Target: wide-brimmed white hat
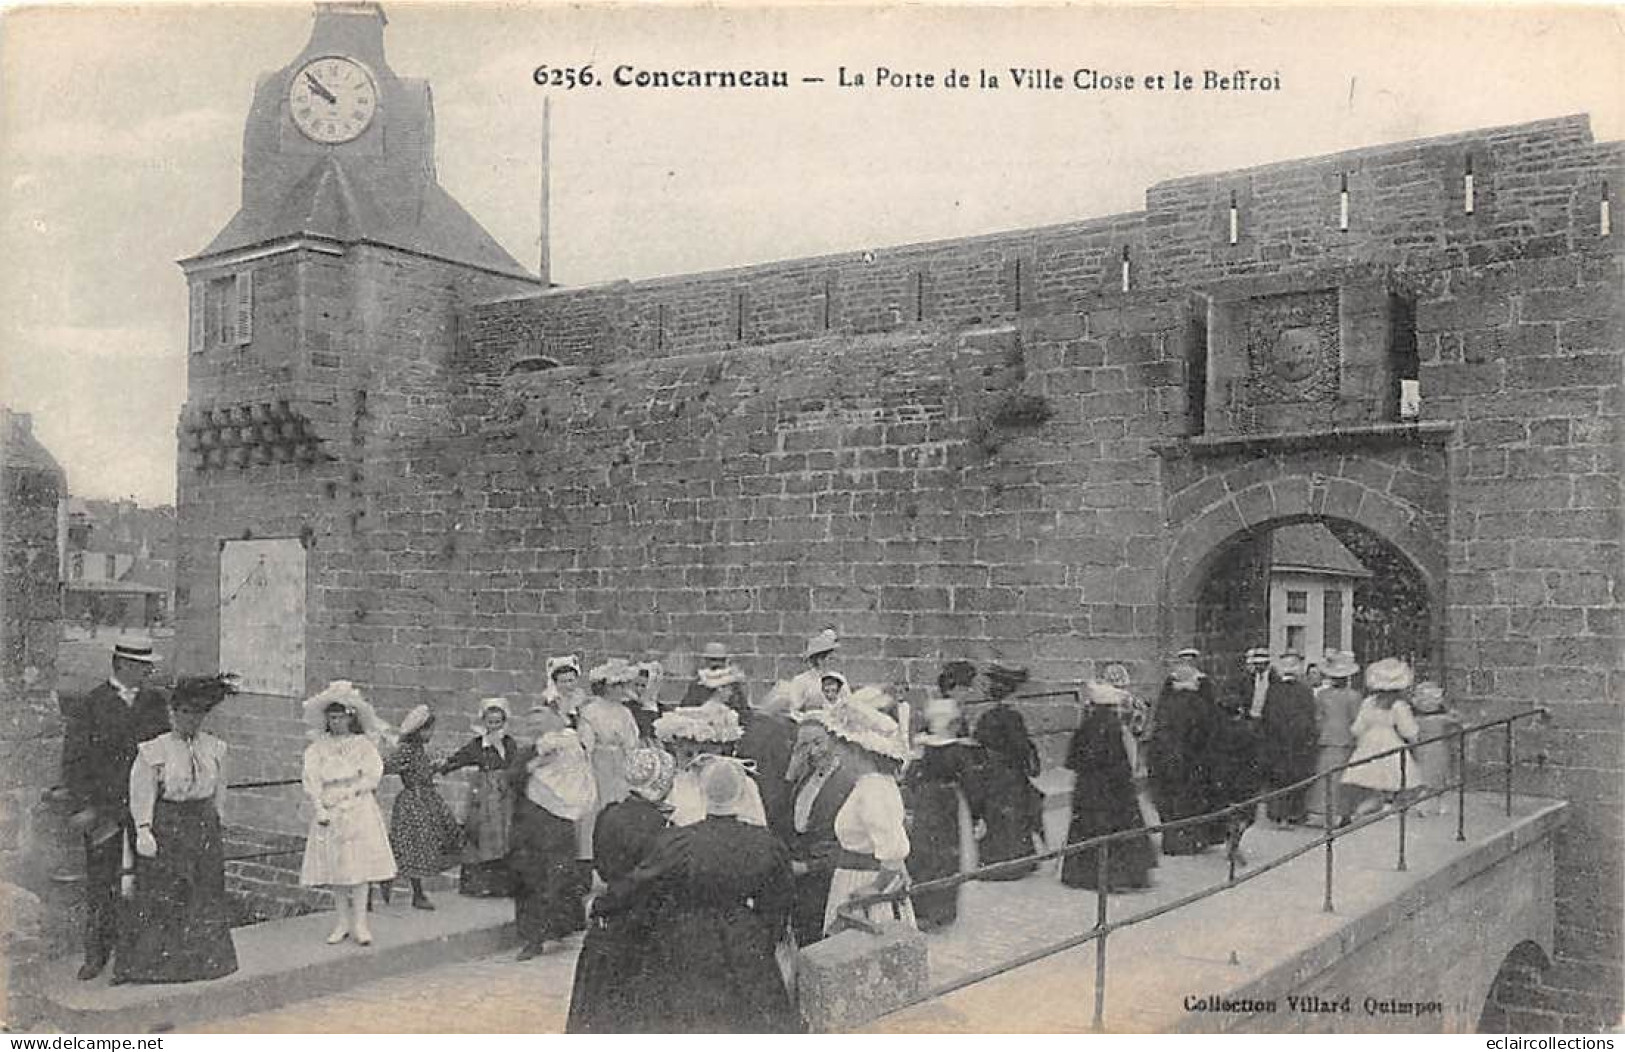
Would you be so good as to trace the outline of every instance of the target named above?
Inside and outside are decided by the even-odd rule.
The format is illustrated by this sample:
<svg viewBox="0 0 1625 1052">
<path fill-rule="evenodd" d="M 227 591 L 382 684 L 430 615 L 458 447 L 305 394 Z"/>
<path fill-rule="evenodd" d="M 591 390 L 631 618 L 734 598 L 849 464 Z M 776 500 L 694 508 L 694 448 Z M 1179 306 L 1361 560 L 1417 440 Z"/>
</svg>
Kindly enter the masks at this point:
<svg viewBox="0 0 1625 1052">
<path fill-rule="evenodd" d="M 662 741 L 685 740 L 694 742 L 723 744 L 738 741 L 743 732 L 736 712 L 725 704 L 712 700 L 697 706 L 682 707 L 670 710 L 656 719 L 653 728 L 656 737 Z"/>
<path fill-rule="evenodd" d="M 546 671 L 547 677 L 550 682 L 558 671 L 566 669 L 573 670 L 579 676 L 582 670 L 579 655 L 571 654 L 562 656 L 550 657 L 546 663 Z"/>
<path fill-rule="evenodd" d="M 645 799 L 657 803 L 665 799 L 671 789 L 676 771 L 676 760 L 664 750 L 652 748 L 636 748 L 625 756 L 623 775 L 629 789 Z"/>
<path fill-rule="evenodd" d="M 1413 671 L 1407 663 L 1397 658 L 1385 658 L 1372 663 L 1365 670 L 1365 685 L 1368 690 L 1377 691 L 1400 691 L 1410 688 L 1414 681 Z"/>
<path fill-rule="evenodd" d="M 309 730 L 318 735 L 327 733 L 326 713 L 329 708 L 336 705 L 345 709 L 357 717 L 363 735 L 374 738 L 384 730 L 384 725 L 371 705 L 350 680 L 337 680 L 331 682 L 319 693 L 307 699 L 303 704 L 303 716 Z"/>
<path fill-rule="evenodd" d="M 1100 681 L 1090 681 L 1086 686 L 1085 693 L 1088 704 L 1095 707 L 1118 708 L 1126 703 L 1127 697 L 1124 691 L 1108 683 Z"/>
<path fill-rule="evenodd" d="M 1194 647 L 1187 647 L 1176 651 L 1175 657 L 1191 661 L 1198 659 L 1201 655 L 1201 651 Z"/>
<path fill-rule="evenodd" d="M 879 709 L 847 700 L 842 700 L 822 710 L 817 718 L 834 736 L 874 754 L 902 762 L 909 758 L 908 748 L 896 721 Z"/>
<path fill-rule="evenodd" d="M 592 668 L 588 675 L 589 682 L 600 682 L 612 685 L 624 684 L 635 680 L 639 674 L 639 669 L 622 658 L 616 657 Z"/>
<path fill-rule="evenodd" d="M 803 649 L 803 657 L 808 658 L 833 651 L 838 648 L 838 641 L 834 629 L 826 628 L 809 638 Z"/>
<path fill-rule="evenodd" d="M 1322 667 L 1323 674 L 1329 678 L 1343 678 L 1358 675 L 1360 668 L 1351 651 L 1329 651 Z"/>
<path fill-rule="evenodd" d="M 732 666 L 725 666 L 719 669 L 706 668 L 697 671 L 697 680 L 700 685 L 712 690 L 721 689 L 742 682 L 743 677 L 739 670 Z"/>
</svg>

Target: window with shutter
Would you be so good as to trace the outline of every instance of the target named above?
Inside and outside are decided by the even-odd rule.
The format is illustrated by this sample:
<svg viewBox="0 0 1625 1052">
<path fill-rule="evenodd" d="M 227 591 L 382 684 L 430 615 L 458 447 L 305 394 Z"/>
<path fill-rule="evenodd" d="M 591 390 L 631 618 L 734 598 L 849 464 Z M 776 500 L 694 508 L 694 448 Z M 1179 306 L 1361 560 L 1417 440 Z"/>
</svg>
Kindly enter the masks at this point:
<svg viewBox="0 0 1625 1052">
<path fill-rule="evenodd" d="M 207 342 L 207 294 L 208 284 L 203 281 L 194 281 L 189 288 L 190 300 L 190 352 L 199 353 L 204 352 Z"/>
<path fill-rule="evenodd" d="M 249 344 L 252 338 L 253 290 L 253 271 L 246 271 L 235 275 L 235 332 L 234 344 L 239 347 Z"/>
<path fill-rule="evenodd" d="M 234 335 L 233 312 L 234 282 L 230 277 L 210 280 L 208 288 L 208 338 L 212 345 L 222 346 L 231 344 Z"/>
</svg>

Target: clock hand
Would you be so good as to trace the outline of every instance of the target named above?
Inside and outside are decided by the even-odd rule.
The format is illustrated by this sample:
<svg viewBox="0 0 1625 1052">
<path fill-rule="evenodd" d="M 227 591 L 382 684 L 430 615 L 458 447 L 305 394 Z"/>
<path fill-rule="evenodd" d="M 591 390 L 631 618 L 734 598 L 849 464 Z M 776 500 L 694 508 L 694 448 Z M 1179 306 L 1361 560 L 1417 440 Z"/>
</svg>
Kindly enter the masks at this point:
<svg viewBox="0 0 1625 1052">
<path fill-rule="evenodd" d="M 338 99 L 327 89 L 310 73 L 306 71 L 305 78 L 313 91 L 324 99 L 330 104 L 336 104 Z"/>
</svg>

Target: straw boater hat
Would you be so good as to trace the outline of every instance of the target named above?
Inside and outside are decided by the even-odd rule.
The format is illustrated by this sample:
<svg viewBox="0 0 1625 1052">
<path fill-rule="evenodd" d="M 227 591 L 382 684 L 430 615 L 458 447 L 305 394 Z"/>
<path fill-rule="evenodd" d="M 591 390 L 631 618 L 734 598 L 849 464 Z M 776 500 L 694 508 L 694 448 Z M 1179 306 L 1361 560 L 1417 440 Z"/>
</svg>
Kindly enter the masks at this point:
<svg viewBox="0 0 1625 1052">
<path fill-rule="evenodd" d="M 1198 648 L 1192 647 L 1187 647 L 1177 651 L 1174 657 L 1193 662 L 1200 658 L 1201 652 Z"/>
<path fill-rule="evenodd" d="M 702 651 L 701 657 L 709 659 L 727 660 L 730 655 L 727 647 L 722 642 L 711 642 L 706 644 Z"/>
<path fill-rule="evenodd" d="M 1409 664 L 1397 658 L 1385 658 L 1370 664 L 1365 671 L 1365 685 L 1368 690 L 1377 691 L 1401 691 L 1410 687 L 1415 679 Z"/>
<path fill-rule="evenodd" d="M 833 736 L 874 754 L 904 763 L 909 757 L 908 748 L 896 721 L 877 708 L 847 700 L 821 710 L 816 717 Z"/>
<path fill-rule="evenodd" d="M 676 772 L 676 760 L 667 752 L 654 748 L 636 748 L 627 755 L 624 765 L 624 778 L 629 789 L 646 800 L 657 803 L 664 799 L 669 794 Z"/>
<path fill-rule="evenodd" d="M 349 680 L 338 680 L 330 683 L 322 691 L 306 700 L 302 706 L 304 719 L 311 732 L 317 735 L 326 734 L 326 712 L 330 707 L 337 706 L 345 709 L 358 718 L 363 736 L 376 737 L 384 730 L 384 724 L 359 690 Z"/>
<path fill-rule="evenodd" d="M 826 628 L 809 638 L 804 648 L 803 657 L 808 658 L 836 650 L 839 644 L 834 629 Z"/>
<path fill-rule="evenodd" d="M 655 720 L 653 727 L 656 737 L 662 741 L 681 740 L 703 743 L 725 744 L 738 741 L 743 732 L 736 712 L 725 704 L 712 700 L 697 706 L 682 707 L 670 710 Z"/>
<path fill-rule="evenodd" d="M 235 675 L 221 674 L 214 676 L 190 677 L 179 680 L 173 689 L 169 702 L 170 707 L 179 711 L 206 713 L 230 696 L 238 692 Z"/>
<path fill-rule="evenodd" d="M 113 658 L 151 665 L 157 664 L 157 659 L 150 641 L 143 639 L 132 639 L 115 643 L 113 650 Z"/>
<path fill-rule="evenodd" d="M 639 669 L 618 656 L 592 668 L 588 676 L 590 682 L 616 685 L 631 682 L 639 676 Z"/>
<path fill-rule="evenodd" d="M 1245 656 L 1246 663 L 1250 665 L 1269 665 L 1272 660 L 1268 647 L 1252 647 L 1247 650 Z"/>
<path fill-rule="evenodd" d="M 567 669 L 572 670 L 579 676 L 582 670 L 579 656 L 574 654 L 552 657 L 547 660 L 546 667 L 547 678 L 551 682 L 557 672 Z"/>
</svg>

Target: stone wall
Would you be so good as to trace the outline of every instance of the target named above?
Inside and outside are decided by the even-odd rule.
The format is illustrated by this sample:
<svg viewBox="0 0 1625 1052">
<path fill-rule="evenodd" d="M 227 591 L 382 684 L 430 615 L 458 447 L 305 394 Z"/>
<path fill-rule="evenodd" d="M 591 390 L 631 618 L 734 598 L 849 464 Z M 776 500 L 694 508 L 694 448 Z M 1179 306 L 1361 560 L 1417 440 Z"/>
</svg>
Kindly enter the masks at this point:
<svg viewBox="0 0 1625 1052">
<path fill-rule="evenodd" d="M 1031 664 L 1040 685 L 1075 682 L 1115 659 L 1153 691 L 1165 651 L 1180 640 L 1179 602 L 1205 560 L 1246 532 L 1324 515 L 1363 525 L 1413 557 L 1435 588 L 1447 690 L 1470 718 L 1550 703 L 1552 725 L 1519 737 L 1519 788 L 1575 800 L 1575 818 L 1559 843 L 1557 983 L 1585 974 L 1616 1000 L 1583 1002 L 1569 1024 L 1592 1027 L 1618 1009 L 1620 942 L 1620 235 L 1598 229 L 1603 186 L 1625 182 L 1620 144 L 1593 144 L 1585 118 L 1563 119 L 1158 184 L 1142 213 L 1022 232 L 495 301 L 461 309 L 409 310 L 432 291 L 358 265 L 308 262 L 306 303 L 334 303 L 306 329 L 344 333 L 367 308 L 393 335 L 336 355 L 331 441 L 341 458 L 313 468 L 182 479 L 183 551 L 193 582 L 209 582 L 214 548 L 223 537 L 310 534 L 309 682 L 342 675 L 362 682 L 392 718 L 420 700 L 463 713 L 482 692 L 533 698 L 548 653 L 655 655 L 686 676 L 694 648 L 711 637 L 730 644 L 757 689 L 795 670 L 800 640 L 826 623 L 842 632 L 842 665 L 857 680 L 923 690 L 943 659 L 1002 657 Z M 1210 357 L 1206 298 L 1345 286 L 1378 278 L 1405 301 L 1422 393 L 1422 420 L 1398 427 L 1364 389 L 1369 442 L 1202 436 Z M 264 769 L 292 770 L 301 732 L 285 699 L 230 728 Z M 211 611 L 193 595 L 182 653 L 207 658 Z M 239 817 L 297 830 L 272 804 Z M 1348 175 L 1351 228 L 1338 230 L 1338 184 Z M 1466 213 L 1461 180 L 1470 156 L 1478 193 Z M 1232 194 L 1240 237 L 1228 243 Z"/>
</svg>

